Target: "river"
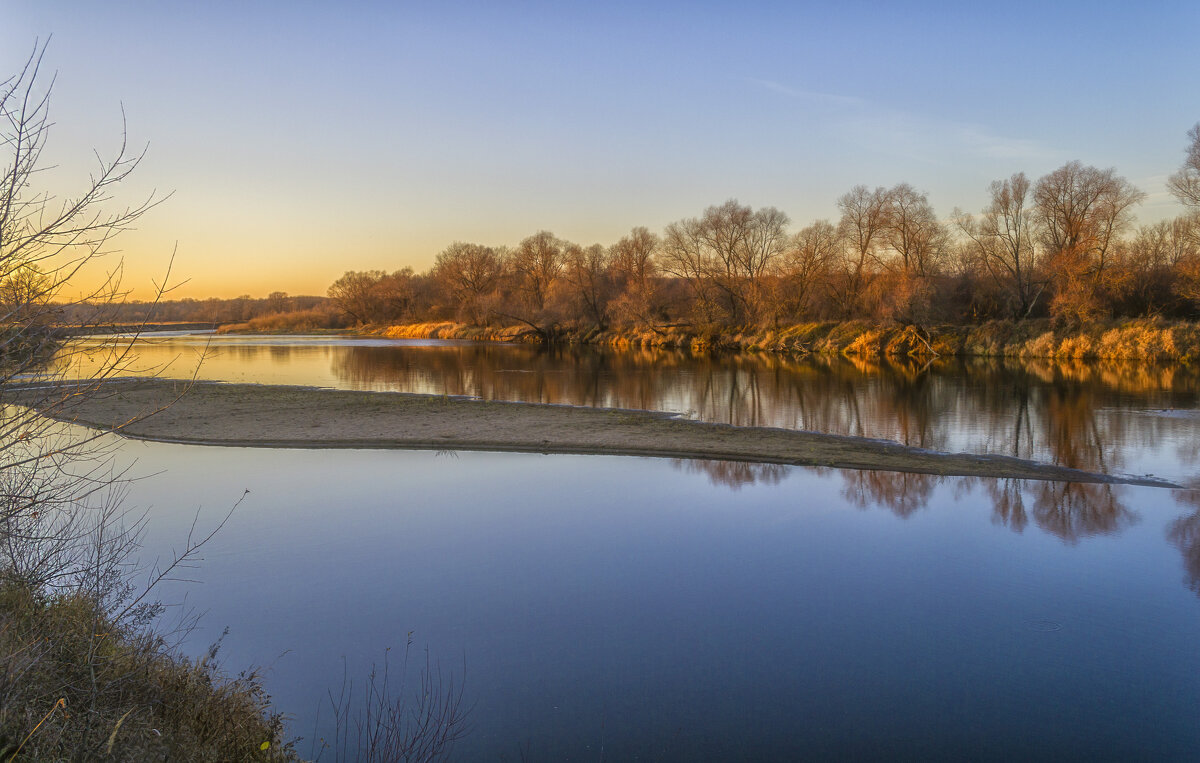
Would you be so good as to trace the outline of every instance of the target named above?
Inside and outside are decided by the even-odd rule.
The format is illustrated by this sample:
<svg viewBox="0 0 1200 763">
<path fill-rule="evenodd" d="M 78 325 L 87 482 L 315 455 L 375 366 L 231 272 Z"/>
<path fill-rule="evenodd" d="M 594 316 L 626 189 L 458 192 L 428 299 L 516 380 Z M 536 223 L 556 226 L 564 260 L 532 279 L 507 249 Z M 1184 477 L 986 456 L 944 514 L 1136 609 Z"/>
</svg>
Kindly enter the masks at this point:
<svg viewBox="0 0 1200 763">
<path fill-rule="evenodd" d="M 393 669 L 411 635 L 414 661 L 429 653 L 445 674 L 465 679 L 472 731 L 455 749 L 462 760 L 791 760 L 815 756 L 914 759 L 1191 758 L 1200 747 L 1200 649 L 1200 491 L 1030 482 L 632 458 L 454 452 L 257 450 L 123 442 L 119 457 L 137 460 L 128 503 L 150 511 L 145 558 L 176 548 L 199 510 L 201 528 L 212 524 L 249 489 L 189 583 L 169 585 L 162 595 L 205 613 L 183 648 L 197 655 L 228 626 L 220 655 L 230 668 L 267 665 L 267 685 L 308 755 L 313 736 L 329 735 L 328 710 L 315 712 L 328 691 L 339 692 L 344 669 L 357 686 L 390 647 Z M 1154 473 L 1186 486 L 1194 484 L 1200 423 L 1195 369 L 983 362 L 916 365 L 751 356 L 712 358 L 676 353 L 336 338 L 181 336 L 138 342 L 136 368 L 163 367 L 170 377 L 190 373 L 202 353 L 201 378 L 665 410 L 709 421 L 799 428 L 892 439 L 930 449 L 1002 453 L 1114 473 Z"/>
</svg>

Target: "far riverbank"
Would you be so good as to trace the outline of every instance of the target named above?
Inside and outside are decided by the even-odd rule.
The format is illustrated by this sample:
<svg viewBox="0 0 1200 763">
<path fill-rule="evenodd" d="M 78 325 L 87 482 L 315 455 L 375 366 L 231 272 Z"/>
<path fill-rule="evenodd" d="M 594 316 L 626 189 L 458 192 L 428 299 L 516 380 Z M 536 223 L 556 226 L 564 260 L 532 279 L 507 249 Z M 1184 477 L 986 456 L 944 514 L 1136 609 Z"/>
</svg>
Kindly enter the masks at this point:
<svg viewBox="0 0 1200 763">
<path fill-rule="evenodd" d="M 1141 361 L 1191 363 L 1200 360 L 1200 324 L 1152 319 L 1137 319 L 1076 326 L 1058 326 L 1049 320 L 995 321 L 975 326 L 944 325 L 929 327 L 881 325 L 864 321 L 817 322 L 774 328 L 743 327 L 699 329 L 680 327 L 640 329 L 556 328 L 537 330 L 528 326 L 483 327 L 451 322 L 434 322 L 363 328 L 366 333 L 393 338 L 421 338 L 521 342 L 556 342 L 624 347 L 657 347 L 703 351 L 770 352 L 798 354 L 835 354 L 863 357 L 987 357 Z"/>
</svg>

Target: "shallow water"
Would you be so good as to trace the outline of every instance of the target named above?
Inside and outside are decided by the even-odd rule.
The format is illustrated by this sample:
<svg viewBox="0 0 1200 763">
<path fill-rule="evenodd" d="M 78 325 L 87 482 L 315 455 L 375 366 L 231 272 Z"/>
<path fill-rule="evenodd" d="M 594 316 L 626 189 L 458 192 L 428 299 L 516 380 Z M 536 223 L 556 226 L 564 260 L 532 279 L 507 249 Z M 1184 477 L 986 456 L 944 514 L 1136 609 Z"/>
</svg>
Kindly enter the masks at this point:
<svg viewBox="0 0 1200 763">
<path fill-rule="evenodd" d="M 724 465 L 649 459 L 468 453 L 246 450 L 129 442 L 123 448 L 156 477 L 134 484 L 130 501 L 153 508 L 147 551 L 177 546 L 203 496 L 202 527 L 249 489 L 250 493 L 205 554 L 201 584 L 163 590 L 206 613 L 187 647 L 197 653 L 229 625 L 222 653 L 227 665 L 267 664 L 271 694 L 294 717 L 293 732 L 312 738 L 317 704 L 348 675 L 361 679 L 391 646 L 393 668 L 411 630 L 418 660 L 426 644 L 445 671 L 465 676 L 474 732 L 456 748 L 462 760 L 793 760 L 805 756 L 972 759 L 1061 758 L 1187 758 L 1200 746 L 1194 711 L 1200 704 L 1200 500 L 1195 493 L 1148 488 L 1081 486 L 753 466 L 732 480 Z"/>
<path fill-rule="evenodd" d="M 838 357 L 798 359 L 772 355 L 704 356 L 661 350 L 546 349 L 530 345 L 338 337 L 170 336 L 139 342 L 131 373 L 153 369 L 170 376 L 191 376 L 198 364 L 200 379 L 473 396 L 477 398 L 670 411 L 710 422 L 781 427 L 887 439 L 931 450 L 1009 455 L 1113 474 L 1154 474 L 1186 485 L 1200 477 L 1200 369 L 1175 366 L 953 360 L 927 365 L 854 361 Z"/>
</svg>

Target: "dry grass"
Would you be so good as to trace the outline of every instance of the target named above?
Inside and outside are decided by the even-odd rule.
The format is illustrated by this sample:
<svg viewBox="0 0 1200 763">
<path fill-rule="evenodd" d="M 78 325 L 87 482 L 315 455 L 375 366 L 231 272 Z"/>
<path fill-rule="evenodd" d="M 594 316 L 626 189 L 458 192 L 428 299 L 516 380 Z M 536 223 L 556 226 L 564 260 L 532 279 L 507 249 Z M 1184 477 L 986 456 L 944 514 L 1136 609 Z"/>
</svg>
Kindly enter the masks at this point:
<svg viewBox="0 0 1200 763">
<path fill-rule="evenodd" d="M 202 660 L 191 660 L 171 653 L 160 638 L 135 623 L 115 622 L 97 601 L 77 592 L 55 596 L 10 576 L 0 582 L 0 759 L 35 760 L 296 760 L 290 745 L 283 743 L 283 717 L 272 712 L 258 675 L 252 672 L 231 678 L 222 674 L 215 662 L 216 647 Z"/>
<path fill-rule="evenodd" d="M 499 327 L 477 326 L 447 321 L 389 326 L 366 330 L 390 338 L 431 339 L 453 339 L 479 341 L 522 341 L 527 339 L 531 332 L 530 328 L 521 326 Z"/>
<path fill-rule="evenodd" d="M 246 322 L 222 326 L 217 333 L 298 333 L 347 328 L 346 317 L 336 310 L 306 310 L 272 314 L 254 318 Z"/>
<path fill-rule="evenodd" d="M 767 327 L 636 328 L 604 330 L 594 327 L 562 330 L 560 337 L 565 342 L 628 348 L 686 349 L 697 353 L 714 351 L 759 352 L 929 359 L 933 357 L 990 357 L 1121 360 L 1190 363 L 1200 358 L 1200 324 L 1141 319 L 1073 327 L 1054 326 L 1050 320 L 992 321 L 976 326 L 885 326 L 864 321 L 829 322 Z M 532 341 L 538 338 L 528 327 L 477 327 L 450 322 L 390 326 L 377 332 L 393 338 L 447 338 L 488 341 Z"/>
</svg>

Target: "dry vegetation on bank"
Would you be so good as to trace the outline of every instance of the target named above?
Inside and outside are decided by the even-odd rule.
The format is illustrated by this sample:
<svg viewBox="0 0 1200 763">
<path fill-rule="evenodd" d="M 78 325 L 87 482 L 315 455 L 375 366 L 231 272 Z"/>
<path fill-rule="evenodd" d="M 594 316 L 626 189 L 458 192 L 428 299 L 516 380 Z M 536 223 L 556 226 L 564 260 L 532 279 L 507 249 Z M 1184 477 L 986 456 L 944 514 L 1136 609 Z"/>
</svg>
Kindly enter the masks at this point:
<svg viewBox="0 0 1200 763">
<path fill-rule="evenodd" d="M 297 759 L 290 746 L 283 742 L 283 718 L 272 709 L 256 672 L 227 677 L 217 665 L 215 647 L 203 659 L 193 660 L 180 656 L 134 618 L 115 618 L 104 601 L 83 591 L 54 594 L 17 577 L 0 578 L 0 760 L 179 760 L 200 761 L 247 760 L 277 761 Z"/>
<path fill-rule="evenodd" d="M 1049 320 L 994 321 L 978 326 L 936 326 L 925 330 L 910 325 L 882 327 L 864 321 L 809 323 L 782 328 L 697 332 L 676 328 L 661 330 L 564 330 L 554 338 L 558 341 L 619 347 L 657 347 L 677 349 L 847 355 L 854 357 L 998 357 L 1027 359 L 1118 360 L 1189 363 L 1200 359 L 1200 324 L 1146 319 L 1064 328 Z M 522 325 L 499 328 L 473 326 L 452 322 L 431 322 L 384 327 L 371 331 L 390 338 L 432 338 L 486 341 L 544 341 L 544 335 Z"/>
<path fill-rule="evenodd" d="M 242 322 L 230 323 L 220 326 L 217 333 L 308 333 L 346 329 L 350 324 L 345 315 L 333 307 L 325 307 L 305 310 L 271 313 L 254 317 Z"/>
</svg>

